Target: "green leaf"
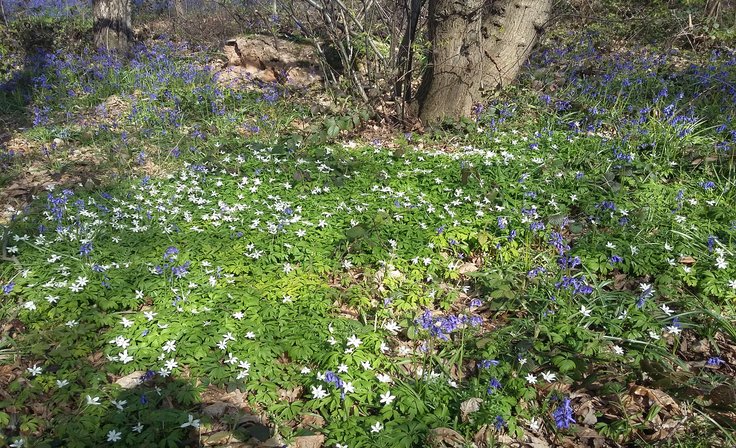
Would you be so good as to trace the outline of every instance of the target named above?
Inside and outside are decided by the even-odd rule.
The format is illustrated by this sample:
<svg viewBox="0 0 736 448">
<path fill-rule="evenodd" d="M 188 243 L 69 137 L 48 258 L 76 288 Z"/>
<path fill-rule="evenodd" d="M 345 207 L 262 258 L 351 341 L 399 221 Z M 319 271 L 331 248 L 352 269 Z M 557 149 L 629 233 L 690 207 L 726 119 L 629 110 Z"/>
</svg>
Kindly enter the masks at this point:
<svg viewBox="0 0 736 448">
<path fill-rule="evenodd" d="M 553 358 L 553 364 L 557 366 L 560 372 L 563 373 L 570 372 L 576 369 L 576 365 L 575 362 L 562 356 L 557 356 Z"/>
<path fill-rule="evenodd" d="M 353 241 L 357 239 L 362 238 L 368 235 L 368 230 L 361 224 L 359 224 L 345 231 L 345 234 L 349 241 Z"/>
</svg>

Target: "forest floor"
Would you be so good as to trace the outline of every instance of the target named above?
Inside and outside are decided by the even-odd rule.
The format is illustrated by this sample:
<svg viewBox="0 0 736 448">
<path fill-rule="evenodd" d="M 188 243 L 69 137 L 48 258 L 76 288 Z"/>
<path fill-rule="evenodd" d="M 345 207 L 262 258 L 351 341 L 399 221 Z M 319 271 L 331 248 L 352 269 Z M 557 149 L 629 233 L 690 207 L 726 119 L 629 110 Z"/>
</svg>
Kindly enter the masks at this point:
<svg viewBox="0 0 736 448">
<path fill-rule="evenodd" d="M 525 446 L 606 447 L 629 446 L 730 447 L 736 445 L 736 147 L 736 53 L 714 42 L 688 48 L 618 44 L 591 26 L 583 31 L 551 30 L 517 84 L 483 106 L 472 119 L 418 133 L 396 132 L 360 113 L 313 106 L 320 92 L 276 82 L 252 88 L 224 85 L 210 68 L 213 54 L 170 41 L 150 41 L 138 47 L 129 63 L 91 53 L 60 52 L 24 62 L 8 74 L 0 91 L 3 129 L 0 150 L 1 257 L 0 264 L 0 446 L 129 446 L 456 447 Z"/>
</svg>

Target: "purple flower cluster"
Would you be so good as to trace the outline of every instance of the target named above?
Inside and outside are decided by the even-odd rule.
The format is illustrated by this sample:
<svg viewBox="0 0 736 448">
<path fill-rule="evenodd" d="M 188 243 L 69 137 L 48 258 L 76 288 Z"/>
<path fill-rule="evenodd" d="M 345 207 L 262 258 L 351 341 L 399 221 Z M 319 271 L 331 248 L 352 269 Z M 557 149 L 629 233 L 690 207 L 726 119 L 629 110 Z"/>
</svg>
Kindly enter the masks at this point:
<svg viewBox="0 0 736 448">
<path fill-rule="evenodd" d="M 587 295 L 593 293 L 593 287 L 585 283 L 585 276 L 578 277 L 574 277 L 563 275 L 560 282 L 555 283 L 555 287 L 558 289 L 562 289 L 571 290 L 574 294 Z"/>
<path fill-rule="evenodd" d="M 341 399 L 345 400 L 344 399 L 346 393 L 344 388 L 345 384 L 343 380 L 335 373 L 331 371 L 325 371 L 325 377 L 324 381 L 329 384 L 331 384 L 341 391 Z"/>
<path fill-rule="evenodd" d="M 451 314 L 444 316 L 432 316 L 431 310 L 426 310 L 415 322 L 423 329 L 428 331 L 432 337 L 437 337 L 443 340 L 449 340 L 449 335 L 453 332 L 465 326 L 478 327 L 482 322 L 482 318 L 478 316 L 455 315 Z"/>
<path fill-rule="evenodd" d="M 180 265 L 176 265 L 175 262 L 179 253 L 179 249 L 174 246 L 169 246 L 164 252 L 163 259 L 165 263 L 154 267 L 154 273 L 161 275 L 170 270 L 172 276 L 171 280 L 175 278 L 179 279 L 183 278 L 188 274 L 191 263 L 189 260 Z"/>
<path fill-rule="evenodd" d="M 83 244 L 82 244 L 79 251 L 80 256 L 89 256 L 93 249 L 93 245 L 92 242 L 87 242 Z"/>
<path fill-rule="evenodd" d="M 573 269 L 581 265 L 581 261 L 578 256 L 572 257 L 568 255 L 564 255 L 558 258 L 557 262 L 561 269 Z"/>
<path fill-rule="evenodd" d="M 501 363 L 500 362 L 496 360 L 491 360 L 485 359 L 487 360 L 481 360 L 478 367 L 482 368 L 487 369 L 493 366 L 497 366 Z"/>
<path fill-rule="evenodd" d="M 553 231 L 550 236 L 549 244 L 553 246 L 558 252 L 558 254 L 561 258 L 565 252 L 570 250 L 570 245 L 566 244 L 561 234 L 558 232 Z"/>
<path fill-rule="evenodd" d="M 12 281 L 2 287 L 3 294 L 8 295 L 13 291 L 15 285 L 16 284 Z"/>
<path fill-rule="evenodd" d="M 556 425 L 558 429 L 565 429 L 569 428 L 570 424 L 575 423 L 575 420 L 573 416 L 573 411 L 570 402 L 570 398 L 564 398 L 558 406 L 553 413 L 554 420 Z"/>
<path fill-rule="evenodd" d="M 488 395 L 489 395 L 493 394 L 496 390 L 501 388 L 503 386 L 502 385 L 498 379 L 494 377 L 489 382 L 489 384 L 487 390 Z"/>
</svg>

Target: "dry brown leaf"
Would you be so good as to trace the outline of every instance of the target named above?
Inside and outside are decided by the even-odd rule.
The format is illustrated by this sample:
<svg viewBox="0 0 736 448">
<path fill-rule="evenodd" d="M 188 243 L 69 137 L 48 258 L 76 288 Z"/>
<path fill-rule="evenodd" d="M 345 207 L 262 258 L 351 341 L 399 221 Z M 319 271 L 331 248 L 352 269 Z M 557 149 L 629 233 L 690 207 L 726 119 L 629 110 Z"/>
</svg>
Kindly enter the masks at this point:
<svg viewBox="0 0 736 448">
<path fill-rule="evenodd" d="M 234 405 L 241 409 L 249 409 L 247 402 L 247 393 L 243 392 L 238 389 L 236 389 L 222 396 L 221 399 Z"/>
<path fill-rule="evenodd" d="M 322 434 L 317 434 L 313 435 L 296 437 L 291 445 L 294 448 L 319 448 L 323 446 L 325 441 L 325 436 Z"/>
<path fill-rule="evenodd" d="M 577 436 L 584 444 L 580 446 L 586 446 L 601 447 L 605 446 L 605 442 L 606 438 L 600 435 L 598 432 L 591 428 L 587 428 L 583 427 L 578 431 Z"/>
<path fill-rule="evenodd" d="M 660 424 L 654 425 L 656 429 L 655 432 L 648 434 L 644 433 L 642 435 L 644 439 L 649 442 L 655 442 L 665 440 L 671 438 L 673 435 L 681 425 L 681 421 L 671 418 L 666 420 Z"/>
<path fill-rule="evenodd" d="M 427 439 L 428 446 L 435 448 L 463 448 L 465 445 L 465 439 L 457 432 L 449 428 L 437 428 L 430 430 Z"/>
<path fill-rule="evenodd" d="M 721 384 L 712 390 L 709 395 L 709 399 L 711 403 L 717 406 L 722 406 L 727 407 L 736 404 L 736 387 L 724 384 Z"/>
<path fill-rule="evenodd" d="M 702 339 L 695 343 L 694 343 L 691 349 L 693 352 L 702 354 L 709 353 L 710 351 L 710 344 L 708 340 L 706 339 Z"/>
<path fill-rule="evenodd" d="M 458 273 L 461 274 L 465 274 L 475 272 L 479 270 L 478 266 L 473 263 L 469 262 L 466 262 L 461 265 L 458 269 Z"/>
<path fill-rule="evenodd" d="M 577 407 L 576 414 L 582 417 L 582 424 L 589 426 L 594 426 L 597 422 L 597 418 L 594 405 L 592 401 L 588 400 L 583 402 Z"/>
<path fill-rule="evenodd" d="M 545 440 L 527 432 L 524 436 L 524 443 L 526 444 L 526 448 L 549 448 L 549 443 Z"/>
<path fill-rule="evenodd" d="M 303 428 L 320 428 L 324 427 L 325 423 L 325 419 L 319 415 L 315 414 L 305 414 L 301 416 L 301 420 L 299 426 Z"/>
<path fill-rule="evenodd" d="M 469 422 L 469 415 L 479 410 L 480 406 L 483 402 L 483 400 L 477 397 L 473 397 L 461 403 L 460 407 L 461 417 L 462 422 Z"/>
<path fill-rule="evenodd" d="M 4 365 L 0 365 L 0 389 L 3 389 L 20 375 L 16 372 L 17 366 L 6 364 Z"/>
<path fill-rule="evenodd" d="M 636 397 L 640 397 L 641 402 L 645 408 L 646 411 L 655 404 L 659 406 L 664 410 L 671 414 L 681 415 L 682 412 L 678 404 L 666 393 L 656 389 L 652 389 L 639 385 L 634 385 L 630 391 L 631 395 Z"/>
<path fill-rule="evenodd" d="M 210 404 L 203 408 L 203 414 L 211 418 L 215 419 L 220 417 L 226 414 L 230 410 L 237 409 L 232 404 L 225 402 L 220 401 Z"/>
<path fill-rule="evenodd" d="M 131 373 L 118 379 L 115 383 L 122 387 L 124 389 L 128 390 L 136 387 L 141 384 L 141 379 L 146 373 L 142 371 L 135 371 Z"/>
<path fill-rule="evenodd" d="M 287 402 L 292 403 L 298 399 L 302 395 L 303 389 L 302 385 L 288 390 L 283 389 L 279 389 L 279 395 L 280 399 Z"/>
<path fill-rule="evenodd" d="M 488 438 L 488 425 L 483 425 L 476 433 L 473 437 L 473 441 L 474 441 L 476 445 L 482 448 L 487 446 Z"/>
<path fill-rule="evenodd" d="M 202 444 L 205 446 L 220 446 L 224 445 L 231 446 L 230 444 L 234 441 L 238 440 L 231 432 L 227 431 L 219 431 L 214 433 L 206 435 L 202 437 Z"/>
<path fill-rule="evenodd" d="M 614 275 L 614 289 L 617 290 L 622 290 L 626 287 L 626 283 L 627 275 L 622 273 L 621 273 Z"/>
</svg>

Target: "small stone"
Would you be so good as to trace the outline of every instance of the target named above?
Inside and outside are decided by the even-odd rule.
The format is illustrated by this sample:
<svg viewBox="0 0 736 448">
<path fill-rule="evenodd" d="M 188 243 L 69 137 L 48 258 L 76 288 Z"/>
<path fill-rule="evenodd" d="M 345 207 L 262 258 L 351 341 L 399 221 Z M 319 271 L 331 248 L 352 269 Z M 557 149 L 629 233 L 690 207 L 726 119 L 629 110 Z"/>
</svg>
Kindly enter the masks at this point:
<svg viewBox="0 0 736 448">
<path fill-rule="evenodd" d="M 142 371 L 135 371 L 123 377 L 122 377 L 116 381 L 116 384 L 120 385 L 123 389 L 127 390 L 135 388 L 141 384 L 141 379 L 146 373 Z"/>
<path fill-rule="evenodd" d="M 234 406 L 228 403 L 224 402 L 216 402 L 206 406 L 203 410 L 203 414 L 213 419 L 218 418 L 225 414 L 229 408 L 234 408 Z"/>
</svg>

